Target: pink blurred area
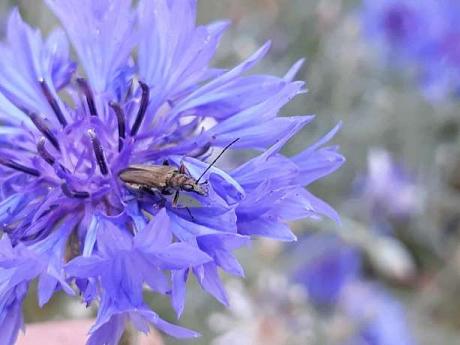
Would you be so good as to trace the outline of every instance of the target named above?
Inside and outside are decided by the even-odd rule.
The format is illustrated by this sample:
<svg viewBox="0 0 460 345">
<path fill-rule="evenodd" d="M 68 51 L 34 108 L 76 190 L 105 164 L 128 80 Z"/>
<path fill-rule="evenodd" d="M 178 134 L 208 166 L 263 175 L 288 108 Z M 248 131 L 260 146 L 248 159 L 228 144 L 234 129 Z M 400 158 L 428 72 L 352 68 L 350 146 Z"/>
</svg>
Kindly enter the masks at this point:
<svg viewBox="0 0 460 345">
<path fill-rule="evenodd" d="M 27 325 L 25 334 L 21 333 L 16 344 L 19 345 L 35 345 L 39 344 L 54 345 L 82 345 L 86 343 L 88 332 L 94 322 L 93 320 L 74 320 L 72 321 L 58 321 L 42 323 L 32 324 Z M 164 345 L 159 335 L 152 331 L 147 335 L 143 335 L 139 337 L 139 345 Z"/>
</svg>

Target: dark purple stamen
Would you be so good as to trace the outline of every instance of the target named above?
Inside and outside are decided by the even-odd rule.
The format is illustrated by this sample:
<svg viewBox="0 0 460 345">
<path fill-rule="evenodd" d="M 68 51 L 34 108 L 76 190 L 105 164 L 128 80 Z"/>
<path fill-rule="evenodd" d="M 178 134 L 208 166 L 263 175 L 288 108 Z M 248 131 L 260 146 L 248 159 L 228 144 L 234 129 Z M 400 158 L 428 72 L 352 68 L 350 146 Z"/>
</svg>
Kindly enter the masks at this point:
<svg viewBox="0 0 460 345">
<path fill-rule="evenodd" d="M 53 166 L 55 162 L 55 158 L 47 151 L 45 146 L 46 140 L 43 136 L 38 142 L 37 145 L 37 150 L 39 154 L 46 162 L 52 166 Z"/>
<path fill-rule="evenodd" d="M 63 127 L 67 127 L 67 122 L 62 111 L 59 106 L 59 105 L 57 101 L 51 92 L 48 85 L 47 84 L 42 78 L 39 82 L 41 86 L 43 92 L 47 100 L 54 112 L 58 120 Z"/>
<path fill-rule="evenodd" d="M 30 168 L 19 163 L 13 161 L 9 159 L 0 158 L 0 165 L 1 165 L 14 169 L 33 176 L 37 177 L 41 176 L 38 170 L 31 168 Z"/>
<path fill-rule="evenodd" d="M 12 233 L 15 229 L 16 228 L 9 227 L 4 224 L 2 225 L 0 225 L 0 231 L 2 231 L 4 233 L 8 234 Z"/>
<path fill-rule="evenodd" d="M 140 105 L 134 124 L 131 130 L 131 136 L 135 136 L 140 128 L 141 125 L 143 120 L 149 103 L 150 95 L 150 90 L 147 84 L 143 83 L 144 82 L 139 81 L 142 91 L 142 93 Z"/>
<path fill-rule="evenodd" d="M 70 188 L 66 183 L 62 183 L 64 184 L 61 184 L 61 188 L 64 194 L 69 197 L 72 198 L 84 199 L 89 197 L 91 195 L 87 192 L 83 191 L 75 191 L 71 189 Z"/>
<path fill-rule="evenodd" d="M 82 78 L 77 78 L 77 83 L 80 88 L 84 94 L 86 98 L 89 110 L 92 116 L 98 116 L 97 109 L 94 100 L 94 96 L 90 87 L 86 79 Z"/>
<path fill-rule="evenodd" d="M 31 112 L 28 112 L 28 115 L 36 127 L 51 143 L 59 152 L 60 148 L 59 143 L 56 137 L 47 125 L 45 121 L 45 120 L 35 113 Z"/>
<path fill-rule="evenodd" d="M 202 156 L 208 152 L 211 147 L 211 143 L 208 142 L 208 143 L 204 145 L 204 146 L 193 151 L 188 155 L 191 157 L 197 158 Z"/>
<path fill-rule="evenodd" d="M 111 108 L 112 108 L 116 115 L 118 124 L 119 142 L 119 152 L 122 150 L 123 146 L 123 139 L 124 141 L 126 135 L 125 114 L 123 108 L 118 103 L 114 102 L 110 102 L 109 104 Z"/>
<path fill-rule="evenodd" d="M 103 150 L 102 146 L 93 129 L 89 129 L 91 130 L 88 130 L 88 134 L 91 140 L 97 163 L 98 163 L 100 170 L 103 175 L 107 175 L 108 173 L 108 169 Z"/>
</svg>

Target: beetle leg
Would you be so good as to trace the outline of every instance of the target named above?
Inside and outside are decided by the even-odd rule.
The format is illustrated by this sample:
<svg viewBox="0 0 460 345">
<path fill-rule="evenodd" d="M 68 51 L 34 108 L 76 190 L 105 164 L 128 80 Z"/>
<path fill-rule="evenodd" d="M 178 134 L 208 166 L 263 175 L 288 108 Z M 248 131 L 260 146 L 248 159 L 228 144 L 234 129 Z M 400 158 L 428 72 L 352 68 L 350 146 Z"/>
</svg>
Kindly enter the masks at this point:
<svg viewBox="0 0 460 345">
<path fill-rule="evenodd" d="M 173 199 L 173 204 L 172 202 L 173 207 L 176 207 L 178 202 L 179 196 L 179 191 L 176 191 L 176 192 Z"/>
<path fill-rule="evenodd" d="M 172 195 L 174 192 L 170 189 L 166 189 L 166 188 L 162 190 L 161 189 L 161 194 L 164 195 Z"/>
<path fill-rule="evenodd" d="M 144 186 L 140 186 L 138 189 L 138 193 L 139 191 L 141 198 L 144 194 L 149 195 L 154 195 L 154 192 L 150 189 L 149 188 Z"/>
<path fill-rule="evenodd" d="M 164 208 L 166 205 L 166 199 L 163 197 L 162 197 L 159 202 L 158 205 L 159 208 Z"/>
<path fill-rule="evenodd" d="M 193 222 L 195 219 L 192 214 L 189 208 L 187 207 L 184 208 L 187 210 L 187 211 Z"/>
</svg>

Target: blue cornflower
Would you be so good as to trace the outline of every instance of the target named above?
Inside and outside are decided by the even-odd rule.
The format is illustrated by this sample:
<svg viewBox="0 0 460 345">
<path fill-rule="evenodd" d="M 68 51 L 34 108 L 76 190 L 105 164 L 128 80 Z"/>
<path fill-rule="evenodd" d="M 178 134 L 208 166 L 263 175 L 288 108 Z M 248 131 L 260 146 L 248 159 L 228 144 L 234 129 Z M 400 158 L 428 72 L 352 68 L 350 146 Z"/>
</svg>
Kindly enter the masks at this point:
<svg viewBox="0 0 460 345">
<path fill-rule="evenodd" d="M 307 257 L 301 254 L 303 258 L 301 266 L 294 272 L 294 280 L 300 284 L 305 288 L 312 303 L 320 307 L 331 307 L 337 303 L 345 287 L 351 282 L 355 280 L 359 277 L 361 269 L 361 256 L 357 249 L 347 245 L 341 240 L 335 236 L 319 234 L 321 235 L 310 236 L 300 242 L 299 247 L 299 252 L 304 253 L 308 253 Z"/>
<path fill-rule="evenodd" d="M 362 180 L 362 193 L 366 203 L 369 205 L 370 211 L 374 220 L 381 220 L 387 218 L 397 220 L 403 220 L 413 215 L 419 210 L 423 194 L 417 186 L 414 177 L 410 175 L 405 166 L 396 161 L 389 152 L 382 149 L 372 149 L 368 154 L 367 171 L 366 175 Z"/>
<path fill-rule="evenodd" d="M 209 64 L 228 23 L 218 22 L 203 26 L 195 26 L 196 3 L 192 0 L 140 0 L 135 7 L 130 0 L 46 0 L 47 5 L 60 20 L 79 59 L 79 65 L 71 61 L 66 34 L 58 28 L 45 41 L 40 33 L 23 22 L 16 9 L 9 18 L 6 41 L 1 47 L 0 74 L 0 165 L 1 193 L 0 213 L 3 235 L 0 245 L 0 338 L 12 345 L 22 324 L 21 305 L 31 281 L 38 278 L 39 304 L 44 305 L 58 289 L 73 295 L 76 291 L 87 304 L 98 303 L 99 313 L 87 344 L 117 344 L 127 322 L 146 333 L 151 325 L 175 337 L 195 337 L 197 333 L 171 324 L 161 319 L 144 301 L 143 290 L 169 296 L 178 316 L 183 312 L 187 279 L 192 273 L 204 289 L 225 304 L 227 297 L 219 276 L 219 269 L 240 277 L 245 273 L 232 252 L 250 243 L 253 234 L 283 240 L 296 239 L 285 222 L 323 214 L 337 219 L 334 209 L 304 189 L 306 185 L 336 170 L 345 161 L 334 146 L 325 146 L 337 128 L 309 148 L 290 158 L 278 152 L 287 141 L 312 120 L 311 116 L 279 117 L 279 110 L 291 99 L 304 91 L 302 82 L 292 81 L 302 63 L 298 63 L 283 77 L 244 74 L 268 53 L 269 42 L 239 65 L 229 70 L 212 68 Z M 225 171 L 209 165 L 209 157 L 232 143 L 232 149 L 258 151 L 259 155 L 242 166 Z M 154 173 L 135 175 L 147 166 L 154 167 Z M 187 198 L 178 199 L 178 191 Z"/>
<path fill-rule="evenodd" d="M 340 308 L 348 321 L 352 323 L 353 333 L 347 340 L 343 342 L 343 345 L 412 345 L 416 344 L 407 321 L 406 311 L 399 301 L 381 286 L 375 283 L 369 282 L 358 281 L 346 287 L 340 301 Z"/>
<path fill-rule="evenodd" d="M 392 62 L 397 61 L 414 65 L 419 69 L 422 88 L 429 99 L 435 100 L 449 93 L 458 93 L 460 88 L 460 30 L 457 24 L 460 17 L 460 5 L 458 1 L 452 0 L 365 0 L 362 11 L 363 22 L 365 30 L 369 37 L 378 42 L 384 49 Z"/>
<path fill-rule="evenodd" d="M 345 325 L 348 330 L 342 339 L 334 342 L 343 345 L 410 345 L 415 344 L 408 326 L 404 308 L 398 300 L 382 286 L 365 278 L 361 268 L 361 254 L 358 248 L 352 246 L 341 239 L 330 234 L 320 234 L 312 236 L 308 236 L 299 243 L 299 250 L 305 260 L 295 273 L 293 278 L 304 287 L 312 303 L 319 308 L 325 308 L 329 311 L 335 311 L 334 315 L 343 317 L 344 324 L 340 322 L 341 327 Z M 327 334 L 336 333 L 328 325 Z"/>
<path fill-rule="evenodd" d="M 422 32 L 425 18 L 423 5 L 419 6 L 420 1 L 410 0 L 378 0 L 374 1 L 370 0 L 363 0 L 363 21 L 366 30 L 369 35 L 384 45 L 388 45 L 392 52 L 395 48 L 398 54 L 406 55 L 413 51 L 418 43 Z"/>
</svg>

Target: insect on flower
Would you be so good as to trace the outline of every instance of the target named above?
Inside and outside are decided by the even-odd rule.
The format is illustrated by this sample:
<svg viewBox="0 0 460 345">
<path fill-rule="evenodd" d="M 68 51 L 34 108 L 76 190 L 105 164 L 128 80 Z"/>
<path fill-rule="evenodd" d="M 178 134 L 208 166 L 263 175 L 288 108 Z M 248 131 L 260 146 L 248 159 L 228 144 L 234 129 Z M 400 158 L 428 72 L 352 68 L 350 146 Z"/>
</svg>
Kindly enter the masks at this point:
<svg viewBox="0 0 460 345">
<path fill-rule="evenodd" d="M 131 189 L 140 191 L 144 191 L 156 193 L 163 195 L 172 195 L 174 192 L 173 206 L 177 206 L 180 191 L 192 192 L 206 197 L 208 191 L 206 187 L 207 181 L 199 183 L 200 181 L 209 170 L 231 146 L 239 140 L 239 137 L 225 147 L 221 152 L 196 180 L 190 174 L 182 162 L 178 169 L 169 165 L 169 163 L 166 159 L 162 165 L 132 165 L 127 168 L 122 170 L 119 174 L 120 179 Z"/>
<path fill-rule="evenodd" d="M 36 279 L 39 305 L 44 306 L 58 290 L 81 295 L 84 303 L 99 306 L 97 320 L 89 335 L 88 345 L 117 345 L 128 323 L 145 332 L 149 325 L 177 338 L 194 338 L 198 333 L 163 320 L 145 301 L 144 294 L 168 296 L 178 318 L 184 310 L 188 280 L 193 275 L 204 290 L 226 306 L 228 301 L 220 275 L 222 271 L 238 277 L 245 275 L 233 251 L 248 245 L 255 235 L 290 242 L 296 238 L 287 224 L 291 221 L 322 215 L 338 219 L 336 212 L 304 187 L 338 169 L 345 160 L 336 147 L 326 145 L 339 129 L 340 124 L 311 146 L 290 157 L 280 152 L 286 143 L 314 119 L 312 115 L 279 116 L 279 112 L 291 99 L 304 92 L 304 82 L 295 80 L 303 61 L 296 62 L 283 77 L 249 72 L 269 52 L 269 41 L 235 67 L 212 68 L 211 60 L 229 23 L 225 20 L 205 25 L 196 24 L 196 0 L 44 0 L 66 29 L 57 29 L 45 40 L 39 32 L 23 21 L 18 10 L 13 11 L 8 21 L 6 41 L 0 44 L 0 221 L 3 231 L 0 241 L 0 344 L 13 345 L 23 324 L 22 305 L 31 284 Z M 232 164 L 224 170 L 214 167 L 215 163 L 230 146 L 242 152 L 255 153 L 253 158 Z M 177 207 L 180 193 L 190 194 L 189 207 Z M 210 164 L 203 159 L 209 150 L 219 150 L 219 156 Z M 70 60 L 69 40 L 79 61 Z"/>
</svg>

